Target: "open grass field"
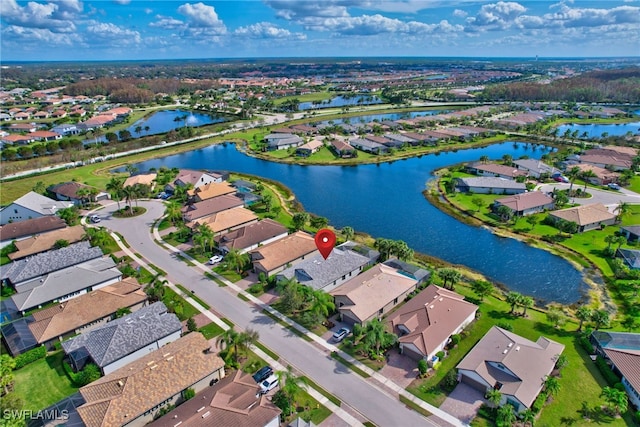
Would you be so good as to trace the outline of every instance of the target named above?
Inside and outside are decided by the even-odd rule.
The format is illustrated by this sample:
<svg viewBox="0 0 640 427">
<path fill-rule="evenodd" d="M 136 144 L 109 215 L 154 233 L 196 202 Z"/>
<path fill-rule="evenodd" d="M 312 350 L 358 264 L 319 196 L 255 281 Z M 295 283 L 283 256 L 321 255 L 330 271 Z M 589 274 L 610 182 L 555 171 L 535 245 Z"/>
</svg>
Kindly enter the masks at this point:
<svg viewBox="0 0 640 427">
<path fill-rule="evenodd" d="M 56 402 L 74 393 L 77 389 L 65 373 L 62 364 L 64 352 L 60 350 L 49 354 L 46 358 L 39 360 L 24 367 L 14 372 L 15 383 L 14 392 L 21 398 L 24 403 L 24 409 L 36 411 L 44 409 Z"/>
</svg>

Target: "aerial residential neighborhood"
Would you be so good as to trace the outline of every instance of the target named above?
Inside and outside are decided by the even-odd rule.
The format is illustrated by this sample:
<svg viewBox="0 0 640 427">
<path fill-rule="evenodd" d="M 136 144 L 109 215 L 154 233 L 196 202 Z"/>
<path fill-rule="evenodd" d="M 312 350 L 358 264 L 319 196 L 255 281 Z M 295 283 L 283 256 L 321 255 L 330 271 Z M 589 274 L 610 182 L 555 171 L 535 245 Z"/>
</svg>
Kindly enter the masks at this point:
<svg viewBox="0 0 640 427">
<path fill-rule="evenodd" d="M 436 426 L 441 427 L 640 426 L 640 74 L 637 49 L 639 7 L 632 1 L 552 2 L 241 2 L 103 2 L 6 0 L 0 8 L 0 385 L 0 427 L 143 427 Z"/>
</svg>

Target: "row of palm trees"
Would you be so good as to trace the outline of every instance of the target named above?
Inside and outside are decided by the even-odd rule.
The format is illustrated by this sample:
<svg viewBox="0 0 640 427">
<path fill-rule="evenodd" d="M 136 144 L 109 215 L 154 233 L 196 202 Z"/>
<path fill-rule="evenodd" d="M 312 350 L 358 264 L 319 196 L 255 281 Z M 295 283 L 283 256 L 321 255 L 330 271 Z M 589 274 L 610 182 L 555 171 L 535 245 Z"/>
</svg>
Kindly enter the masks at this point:
<svg viewBox="0 0 640 427">
<path fill-rule="evenodd" d="M 149 197 L 151 188 L 147 185 L 138 183 L 132 186 L 124 186 L 124 179 L 122 178 L 112 177 L 105 187 L 109 193 L 114 201 L 115 199 L 118 205 L 118 210 L 120 210 L 120 202 L 124 200 L 129 209 L 130 214 L 134 215 L 133 202 L 135 202 L 137 208 L 137 203 L 139 198 Z"/>
</svg>

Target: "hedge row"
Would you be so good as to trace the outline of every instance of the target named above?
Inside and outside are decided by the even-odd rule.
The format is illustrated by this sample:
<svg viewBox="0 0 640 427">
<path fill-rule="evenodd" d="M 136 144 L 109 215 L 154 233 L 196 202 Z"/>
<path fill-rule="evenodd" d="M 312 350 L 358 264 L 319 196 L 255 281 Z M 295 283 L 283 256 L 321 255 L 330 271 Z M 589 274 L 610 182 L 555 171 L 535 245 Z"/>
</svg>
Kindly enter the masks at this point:
<svg viewBox="0 0 640 427">
<path fill-rule="evenodd" d="M 47 356 L 47 351 L 44 346 L 40 346 L 21 354 L 15 358 L 16 365 L 14 369 L 16 370 Z"/>
<path fill-rule="evenodd" d="M 606 362 L 605 359 L 600 356 L 596 357 L 596 365 L 610 387 L 614 387 L 616 384 L 620 382 L 620 378 L 614 373 Z"/>
<path fill-rule="evenodd" d="M 594 348 L 589 340 L 589 338 L 583 335 L 578 338 L 578 341 L 582 348 L 590 355 L 594 354 L 595 352 Z"/>
</svg>

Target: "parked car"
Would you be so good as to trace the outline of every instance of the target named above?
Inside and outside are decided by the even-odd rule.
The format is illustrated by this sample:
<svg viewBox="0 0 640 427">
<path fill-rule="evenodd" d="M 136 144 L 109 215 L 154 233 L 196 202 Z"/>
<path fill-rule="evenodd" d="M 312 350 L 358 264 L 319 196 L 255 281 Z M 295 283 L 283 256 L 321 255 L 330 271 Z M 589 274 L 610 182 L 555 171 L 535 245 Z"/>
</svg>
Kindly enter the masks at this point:
<svg viewBox="0 0 640 427">
<path fill-rule="evenodd" d="M 252 375 L 253 379 L 259 384 L 261 383 L 273 374 L 273 369 L 269 366 L 265 366 L 261 368 L 258 371 Z"/>
<path fill-rule="evenodd" d="M 336 342 L 341 342 L 350 332 L 351 331 L 347 328 L 343 327 L 336 331 L 333 335 L 333 340 Z"/>
<path fill-rule="evenodd" d="M 560 175 L 561 176 L 557 176 L 553 177 L 554 180 L 558 182 L 567 183 L 569 183 L 569 179 L 565 177 Z"/>
<path fill-rule="evenodd" d="M 91 215 L 89 218 L 90 222 L 93 223 L 98 223 L 102 220 L 101 219 L 98 215 Z"/>
<path fill-rule="evenodd" d="M 614 183 L 609 183 L 608 186 L 608 188 L 612 189 L 617 191 L 621 189 L 621 188 L 618 184 Z"/>
<path fill-rule="evenodd" d="M 213 265 L 218 263 L 222 261 L 223 260 L 223 256 L 219 255 L 215 255 L 209 259 L 208 262 L 209 265 Z"/>
<path fill-rule="evenodd" d="M 274 389 L 279 384 L 279 380 L 277 376 L 272 374 L 260 384 L 260 394 L 265 394 Z"/>
</svg>

